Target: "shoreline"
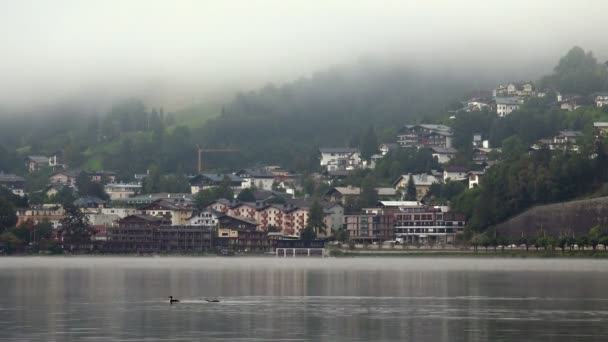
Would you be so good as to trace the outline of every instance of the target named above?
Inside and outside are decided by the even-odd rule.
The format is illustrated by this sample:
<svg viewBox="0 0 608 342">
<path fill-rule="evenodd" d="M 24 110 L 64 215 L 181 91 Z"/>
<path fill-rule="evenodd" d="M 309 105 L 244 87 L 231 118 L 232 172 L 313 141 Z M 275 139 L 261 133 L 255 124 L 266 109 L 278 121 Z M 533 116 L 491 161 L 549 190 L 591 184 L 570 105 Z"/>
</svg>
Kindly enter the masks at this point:
<svg viewBox="0 0 608 342">
<path fill-rule="evenodd" d="M 443 249 L 429 250 L 388 250 L 384 251 L 374 250 L 356 250 L 330 249 L 329 253 L 331 257 L 345 258 L 352 257 L 411 257 L 415 258 L 419 257 L 442 258 L 519 258 L 562 258 L 597 259 L 608 258 L 608 251 L 600 250 L 579 250 L 567 251 L 556 250 L 552 251 L 542 250 L 497 250 L 495 251 L 491 249 L 487 250 L 447 250 Z"/>
<path fill-rule="evenodd" d="M 600 250 L 581 250 L 565 251 L 557 250 L 553 251 L 539 250 L 507 250 L 501 251 L 487 250 L 456 250 L 452 249 L 418 250 L 357 250 L 337 249 L 329 248 L 324 258 L 446 258 L 466 258 L 507 259 L 512 258 L 527 259 L 549 258 L 562 259 L 608 259 L 608 251 Z M 157 258 L 229 258 L 264 258 L 291 259 L 291 256 L 285 257 L 267 253 L 257 253 L 237 254 L 228 256 L 205 253 L 201 254 L 195 253 L 141 254 L 134 253 L 122 254 L 85 253 L 81 254 L 22 254 L 0 255 L 0 259 L 15 257 L 19 258 L 42 257 L 63 257 L 67 258 L 112 257 Z M 317 255 L 311 256 L 298 255 L 296 259 L 322 258 Z"/>
</svg>

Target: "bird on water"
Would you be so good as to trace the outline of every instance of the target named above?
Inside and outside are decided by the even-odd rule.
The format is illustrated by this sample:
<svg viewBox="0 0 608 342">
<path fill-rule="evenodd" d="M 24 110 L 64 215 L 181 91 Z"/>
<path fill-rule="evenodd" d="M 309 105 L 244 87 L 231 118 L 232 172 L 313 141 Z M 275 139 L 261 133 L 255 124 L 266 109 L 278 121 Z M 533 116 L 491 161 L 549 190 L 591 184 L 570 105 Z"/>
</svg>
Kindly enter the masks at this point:
<svg viewBox="0 0 608 342">
<path fill-rule="evenodd" d="M 219 299 L 209 298 L 204 299 L 208 302 L 213 303 L 217 303 L 221 301 Z"/>
<path fill-rule="evenodd" d="M 169 296 L 170 302 L 170 304 L 177 303 L 181 302 L 177 299 L 173 299 L 173 296 Z"/>
</svg>

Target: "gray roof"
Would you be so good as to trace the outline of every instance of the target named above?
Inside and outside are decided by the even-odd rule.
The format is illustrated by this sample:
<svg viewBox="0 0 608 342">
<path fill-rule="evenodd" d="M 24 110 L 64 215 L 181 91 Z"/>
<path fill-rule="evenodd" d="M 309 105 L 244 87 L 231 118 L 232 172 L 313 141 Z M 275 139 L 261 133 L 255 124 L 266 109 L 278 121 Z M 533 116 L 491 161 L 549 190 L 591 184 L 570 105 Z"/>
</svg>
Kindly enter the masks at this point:
<svg viewBox="0 0 608 342">
<path fill-rule="evenodd" d="M 74 201 L 74 205 L 79 206 L 81 206 L 89 204 L 104 204 L 107 202 L 95 196 L 84 196 Z"/>
<path fill-rule="evenodd" d="M 451 147 L 431 147 L 431 150 L 436 153 L 445 154 L 456 154 L 457 152 L 457 150 Z"/>
<path fill-rule="evenodd" d="M 434 175 L 422 174 L 416 174 L 412 175 L 406 174 L 408 175 L 403 175 L 398 178 L 393 184 L 395 186 L 402 179 L 407 179 L 409 182 L 409 177 L 412 176 L 414 184 L 418 186 L 429 186 L 436 183 L 440 183 L 440 182 Z"/>
<path fill-rule="evenodd" d="M 448 126 L 439 124 L 418 124 L 414 125 L 406 125 L 401 128 L 409 129 L 417 127 L 420 127 L 425 129 L 433 133 L 446 136 L 452 136 L 453 134 L 452 128 Z"/>
<path fill-rule="evenodd" d="M 49 159 L 48 157 L 44 156 L 32 155 L 34 156 L 27 156 L 27 160 L 28 159 L 37 163 L 48 163 Z"/>
<path fill-rule="evenodd" d="M 263 169 L 245 169 L 235 173 L 241 177 L 262 178 L 273 178 L 276 176 L 275 175 L 268 171 Z"/>
<path fill-rule="evenodd" d="M 322 153 L 358 153 L 359 151 L 359 149 L 355 148 L 319 148 L 319 151 Z"/>
<path fill-rule="evenodd" d="M 51 173 L 51 177 L 55 175 L 63 174 L 69 177 L 75 178 L 80 174 L 81 170 L 75 169 L 71 169 L 73 170 L 66 170 L 55 172 L 52 175 Z"/>
<path fill-rule="evenodd" d="M 242 180 L 241 178 L 235 175 L 227 173 L 227 174 L 208 173 L 204 173 L 204 174 L 197 175 L 193 177 L 190 179 L 190 183 L 193 183 L 200 182 L 200 179 L 203 178 L 215 183 L 219 183 L 223 182 L 224 178 L 227 177 L 228 178 L 230 182 L 241 182 Z"/>
<path fill-rule="evenodd" d="M 564 130 L 558 132 L 558 136 L 572 137 L 576 137 L 581 136 L 584 134 L 580 131 L 576 131 Z"/>
<path fill-rule="evenodd" d="M 0 182 L 3 183 L 12 183 L 25 182 L 25 179 L 22 177 L 18 176 L 14 174 L 6 174 L 2 172 L 0 172 Z"/>
<path fill-rule="evenodd" d="M 520 105 L 520 99 L 517 97 L 497 97 L 496 99 L 496 103 L 498 104 L 511 105 Z"/>
<path fill-rule="evenodd" d="M 147 203 L 155 201 L 160 199 L 171 200 L 177 200 L 192 201 L 193 195 L 189 193 L 156 193 L 154 194 L 147 194 L 128 198 L 118 199 L 114 201 L 119 201 L 135 203 Z"/>
<path fill-rule="evenodd" d="M 349 186 L 347 187 L 335 187 L 329 190 L 328 193 L 334 191 L 334 190 L 338 192 L 343 195 L 360 195 L 361 190 L 359 187 Z M 389 187 L 378 187 L 374 189 L 376 190 L 376 191 L 379 196 L 395 196 L 397 191 L 393 188 Z"/>
<path fill-rule="evenodd" d="M 444 170 L 446 172 L 467 172 L 468 170 L 467 168 L 459 166 L 447 166 L 449 167 L 445 167 Z"/>
<path fill-rule="evenodd" d="M 594 127 L 608 127 L 608 122 L 594 122 Z"/>
</svg>

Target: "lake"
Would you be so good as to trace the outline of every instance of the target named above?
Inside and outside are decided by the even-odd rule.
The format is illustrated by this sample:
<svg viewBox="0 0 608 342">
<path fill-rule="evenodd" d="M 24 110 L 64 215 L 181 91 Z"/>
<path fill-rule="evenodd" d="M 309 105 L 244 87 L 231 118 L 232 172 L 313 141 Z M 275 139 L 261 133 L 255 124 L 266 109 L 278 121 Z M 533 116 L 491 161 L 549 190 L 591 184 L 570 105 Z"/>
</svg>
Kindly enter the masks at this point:
<svg viewBox="0 0 608 342">
<path fill-rule="evenodd" d="M 0 265 L 0 341 L 348 341 L 608 341 L 608 261 L 571 259 L 502 259 L 456 258 L 267 258 L 206 257 L 198 258 L 164 257 L 1 257 Z M 181 299 L 180 303 L 168 305 L 169 294 Z M 205 297 L 218 297 L 221 303 L 207 303 Z"/>
</svg>

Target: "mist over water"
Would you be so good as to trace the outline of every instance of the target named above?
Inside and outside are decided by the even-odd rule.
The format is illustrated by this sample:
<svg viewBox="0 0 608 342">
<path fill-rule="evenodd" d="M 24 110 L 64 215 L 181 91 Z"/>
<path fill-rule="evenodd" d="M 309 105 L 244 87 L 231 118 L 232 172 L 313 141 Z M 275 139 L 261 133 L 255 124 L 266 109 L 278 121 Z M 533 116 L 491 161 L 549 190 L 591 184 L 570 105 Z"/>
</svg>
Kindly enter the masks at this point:
<svg viewBox="0 0 608 342">
<path fill-rule="evenodd" d="M 602 341 L 607 339 L 608 299 L 602 285 L 608 280 L 607 263 L 595 260 L 394 258 L 315 259 L 265 258 L 108 258 L 85 257 L 81 258 L 1 258 L 0 283 L 3 295 L 0 299 L 0 341 L 48 341 L 51 332 L 54 340 L 124 341 L 147 340 L 265 341 L 269 340 L 334 341 L 372 340 L 391 341 L 482 341 L 486 340 L 569 341 L 573 340 Z M 168 305 L 169 294 L 178 298 L 183 302 Z M 204 300 L 209 297 L 218 297 L 221 303 L 209 303 Z"/>
</svg>

